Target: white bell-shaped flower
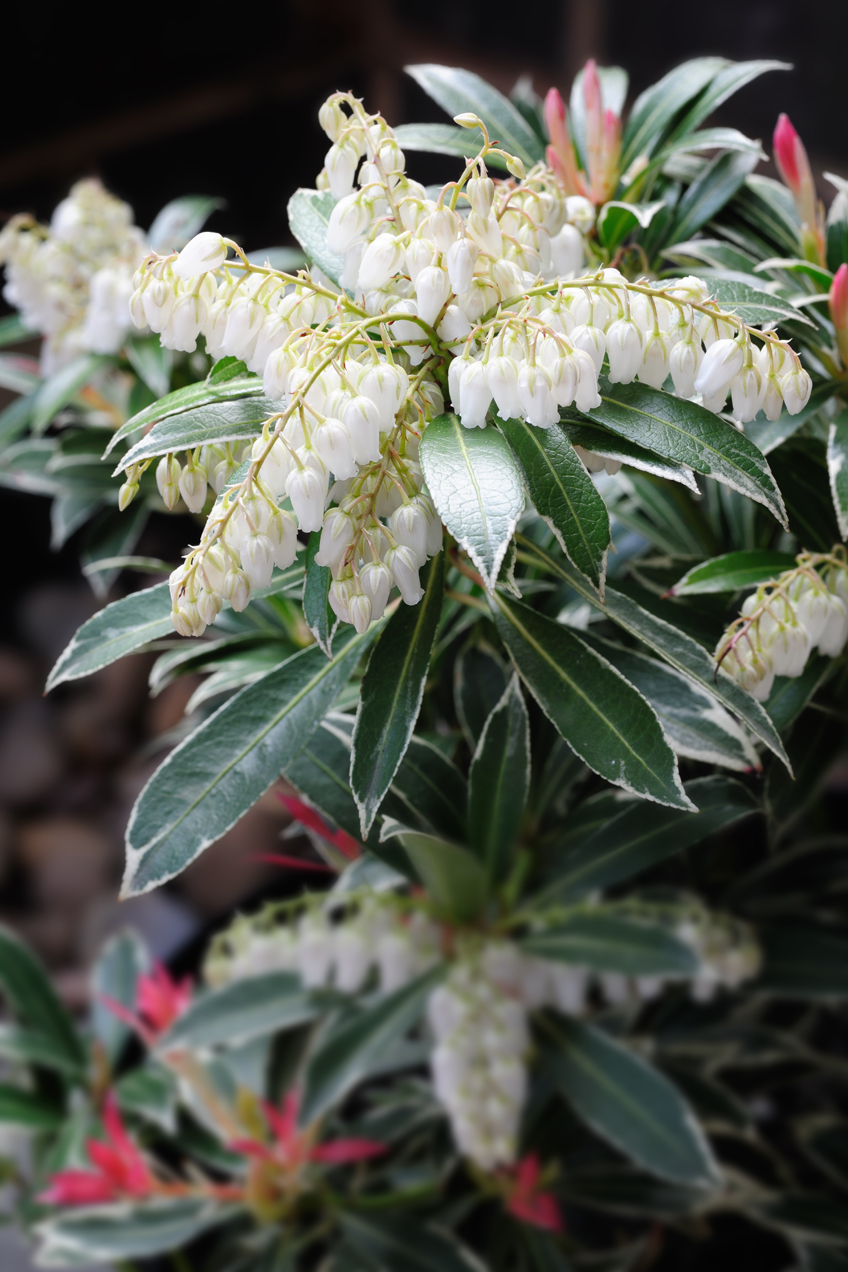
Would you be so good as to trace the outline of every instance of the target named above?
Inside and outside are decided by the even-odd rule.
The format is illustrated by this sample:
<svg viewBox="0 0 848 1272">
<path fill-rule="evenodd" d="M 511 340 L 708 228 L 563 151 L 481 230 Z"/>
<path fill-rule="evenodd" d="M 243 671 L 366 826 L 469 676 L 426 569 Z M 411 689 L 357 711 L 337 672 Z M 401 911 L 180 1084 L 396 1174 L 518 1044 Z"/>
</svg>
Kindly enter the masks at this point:
<svg viewBox="0 0 848 1272">
<path fill-rule="evenodd" d="M 391 573 L 394 582 L 397 586 L 406 605 L 416 605 L 420 601 L 424 594 L 419 581 L 419 570 L 418 557 L 409 547 L 399 546 L 390 550 L 386 555 L 385 562 Z"/>
<path fill-rule="evenodd" d="M 493 396 L 488 383 L 486 366 L 481 362 L 472 360 L 467 367 L 462 380 L 460 418 L 464 427 L 469 428 L 477 427 L 484 428 L 487 422 L 486 416 Z"/>
<path fill-rule="evenodd" d="M 742 369 L 745 359 L 745 351 L 743 346 L 737 339 L 718 339 L 710 345 L 704 357 L 694 383 L 695 390 L 706 399 L 726 390 L 737 373 Z"/>
<path fill-rule="evenodd" d="M 360 585 L 363 594 L 370 600 L 372 609 L 372 620 L 381 618 L 387 604 L 393 583 L 392 573 L 387 565 L 380 561 L 371 561 L 362 566 L 359 573 Z"/>
<path fill-rule="evenodd" d="M 629 383 L 633 381 L 642 363 L 644 352 L 644 337 L 638 325 L 631 318 L 621 318 L 611 323 L 606 333 L 607 341 L 607 354 L 609 362 L 609 379 L 611 383 Z"/>
<path fill-rule="evenodd" d="M 190 280 L 202 274 L 216 270 L 224 263 L 227 255 L 227 247 L 221 235 L 211 231 L 202 231 L 193 237 L 180 252 L 172 267 L 174 273 L 179 279 Z"/>
<path fill-rule="evenodd" d="M 307 532 L 320 529 L 322 525 L 327 486 L 326 475 L 323 479 L 312 465 L 293 469 L 288 476 L 286 484 L 286 493 L 297 517 L 300 529 Z"/>
<path fill-rule="evenodd" d="M 358 466 L 354 456 L 351 436 L 344 423 L 340 419 L 326 418 L 313 429 L 312 439 L 314 448 L 328 470 L 341 480 L 352 477 L 358 472 Z"/>
</svg>

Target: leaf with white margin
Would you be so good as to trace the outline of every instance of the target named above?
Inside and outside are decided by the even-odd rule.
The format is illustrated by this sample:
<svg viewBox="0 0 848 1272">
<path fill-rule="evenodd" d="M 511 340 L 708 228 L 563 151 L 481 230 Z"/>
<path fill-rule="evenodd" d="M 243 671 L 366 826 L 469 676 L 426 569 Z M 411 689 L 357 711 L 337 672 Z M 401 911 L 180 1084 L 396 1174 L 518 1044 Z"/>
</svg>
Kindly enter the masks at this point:
<svg viewBox="0 0 848 1272">
<path fill-rule="evenodd" d="M 445 526 L 469 555 L 482 576 L 487 590 L 493 591 L 505 554 L 525 505 L 524 489 L 519 471 L 505 437 L 494 428 L 465 429 L 455 414 L 449 412 L 434 419 L 426 428 L 421 441 L 420 460 L 430 495 Z"/>
</svg>

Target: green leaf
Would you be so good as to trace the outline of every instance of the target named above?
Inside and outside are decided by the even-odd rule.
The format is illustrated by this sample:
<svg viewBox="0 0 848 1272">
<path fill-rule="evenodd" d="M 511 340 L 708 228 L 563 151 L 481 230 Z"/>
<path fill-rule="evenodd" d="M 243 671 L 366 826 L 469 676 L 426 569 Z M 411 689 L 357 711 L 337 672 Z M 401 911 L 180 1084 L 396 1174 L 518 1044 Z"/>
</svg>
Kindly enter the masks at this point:
<svg viewBox="0 0 848 1272">
<path fill-rule="evenodd" d="M 518 461 L 530 498 L 544 521 L 551 527 L 560 545 L 574 565 L 603 593 L 610 536 L 610 526 L 606 505 L 565 433 L 560 428 L 542 429 L 518 420 L 499 421 L 499 425 Z"/>
<path fill-rule="evenodd" d="M 20 396 L 16 398 L 0 411 L 0 452 L 16 441 L 25 433 L 30 421 L 34 394 L 27 396 Z"/>
<path fill-rule="evenodd" d="M 764 456 L 742 433 L 704 407 L 638 383 L 610 385 L 602 375 L 600 387 L 602 404 L 586 417 L 675 462 L 685 464 L 695 471 L 714 478 L 767 507 L 782 525 L 786 526 L 786 513 L 781 496 Z M 583 418 L 573 413 L 565 418 Z"/>
<path fill-rule="evenodd" d="M 0 1083 L 0 1125 L 16 1125 L 32 1131 L 56 1130 L 63 1120 L 61 1111 L 39 1094 L 19 1088 L 7 1083 Z"/>
<path fill-rule="evenodd" d="M 679 672 L 649 656 L 600 638 L 588 631 L 581 634 L 581 639 L 608 661 L 644 696 L 656 713 L 671 745 L 677 755 L 741 771 L 761 769 L 760 760 L 750 741 L 735 719 L 717 703 L 713 697 Z"/>
<path fill-rule="evenodd" d="M 484 1272 L 483 1265 L 458 1239 L 455 1233 L 426 1224 L 408 1214 L 378 1215 L 347 1210 L 341 1213 L 340 1222 L 346 1239 L 354 1249 L 362 1255 L 368 1268 L 379 1268 L 381 1272 Z M 346 1268 L 334 1268 L 334 1272 L 346 1272 Z"/>
<path fill-rule="evenodd" d="M 136 1009 L 139 978 L 148 971 L 150 961 L 148 951 L 138 935 L 129 928 L 115 935 L 103 948 L 91 973 L 91 1008 L 93 1032 L 103 1047 L 110 1066 L 114 1067 L 131 1033 L 130 1027 L 113 1012 L 103 999 L 118 1003 L 130 1012 Z"/>
<path fill-rule="evenodd" d="M 404 1037 L 424 1012 L 430 993 L 444 974 L 444 966 L 438 966 L 393 993 L 381 996 L 375 1004 L 343 1016 L 338 1024 L 325 1035 L 308 1062 L 304 1078 L 304 1093 L 299 1118 L 302 1125 L 307 1126 L 343 1099 L 353 1087 L 366 1078 L 390 1048 Z"/>
<path fill-rule="evenodd" d="M 134 433 L 147 429 L 163 420 L 187 411 L 253 395 L 261 395 L 263 391 L 262 377 L 247 374 L 244 363 L 239 363 L 245 374 L 222 380 L 212 379 L 216 367 L 207 379 L 173 391 L 139 412 L 124 423 L 112 437 L 105 452 L 107 456 L 118 443 Z"/>
<path fill-rule="evenodd" d="M 513 675 L 502 697 L 488 718 L 473 756 L 469 772 L 468 817 L 470 843 L 484 863 L 490 886 L 500 882 L 509 866 L 516 844 L 530 787 L 530 738 L 529 719 L 517 675 Z"/>
<path fill-rule="evenodd" d="M 657 476 L 683 484 L 695 493 L 699 490 L 692 472 L 688 468 L 671 463 L 648 449 L 630 441 L 602 426 L 587 422 L 579 423 L 562 420 L 561 427 L 574 447 L 579 445 L 602 456 Z"/>
<path fill-rule="evenodd" d="M 810 399 L 805 407 L 794 417 L 784 410 L 776 421 L 769 421 L 764 418 L 758 418 L 746 425 L 746 432 L 751 441 L 765 454 L 770 453 L 798 431 L 802 426 L 814 417 L 824 404 L 834 396 L 836 386 L 832 380 L 814 386 Z"/>
<path fill-rule="evenodd" d="M 721 669 L 717 673 L 714 659 L 696 641 L 663 619 L 657 617 L 623 594 L 607 587 L 604 603 L 599 602 L 597 595 L 576 570 L 560 558 L 556 558 L 522 538 L 522 545 L 551 573 L 559 575 L 605 616 L 650 648 L 668 663 L 699 684 L 726 707 L 791 770 L 788 757 L 779 736 L 766 712 L 756 700 Z"/>
<path fill-rule="evenodd" d="M 215 403 L 185 411 L 158 423 L 120 459 L 114 475 L 143 460 L 173 452 L 211 444 L 237 441 L 244 442 L 258 437 L 266 420 L 275 413 L 280 405 L 262 397 L 249 397 L 242 400 Z"/>
<path fill-rule="evenodd" d="M 798 250 L 800 223 L 791 193 L 779 180 L 752 173 L 738 193 L 732 207 L 767 243 L 769 247 L 776 247 L 779 254 L 793 256 Z M 759 259 L 773 255 L 773 251 L 762 251 L 758 244 Z"/>
<path fill-rule="evenodd" d="M 751 986 L 752 990 L 785 998 L 842 1001 L 848 997 L 848 941 L 843 933 L 828 927 L 794 922 L 763 926 L 758 934 L 763 956 L 762 974 Z"/>
<path fill-rule="evenodd" d="M 179 1018 L 159 1044 L 159 1050 L 164 1053 L 175 1047 L 199 1049 L 221 1046 L 234 1046 L 308 1022 L 320 1014 L 321 1008 L 314 996 L 303 990 L 299 975 L 286 971 L 261 973 L 200 995 Z"/>
<path fill-rule="evenodd" d="M 328 603 L 329 588 L 332 580 L 332 572 L 329 567 L 317 565 L 315 557 L 320 547 L 320 535 L 312 534 L 309 539 L 306 551 L 302 604 L 304 616 L 308 627 L 319 646 L 329 659 L 332 655 L 332 640 L 339 621 Z"/>
<path fill-rule="evenodd" d="M 43 383 L 42 377 L 39 372 L 39 363 L 27 355 L 11 353 L 0 353 L 0 387 L 7 389 L 11 392 L 32 395 L 33 400 L 38 389 Z"/>
<path fill-rule="evenodd" d="M 677 762 L 654 712 L 639 692 L 605 660 L 562 625 L 499 593 L 491 601 L 495 624 L 523 679 L 543 710 L 579 757 L 608 781 L 663 804 L 679 808 L 691 808 L 677 773 Z"/>
<path fill-rule="evenodd" d="M 352 633 L 331 661 L 316 646 L 302 650 L 227 701 L 169 755 L 146 785 L 134 806 L 127 832 L 127 862 L 122 895 L 138 895 L 177 875 L 210 844 L 222 836 L 270 787 L 287 763 L 298 753 L 334 701 L 367 646 L 380 629 L 376 623 L 362 636 Z"/>
<path fill-rule="evenodd" d="M 647 228 L 656 214 L 667 205 L 662 200 L 644 204 L 613 200 L 603 205 L 598 215 L 597 224 L 597 231 L 600 240 L 608 250 L 612 250 L 626 238 L 626 236 L 638 228 Z"/>
<path fill-rule="evenodd" d="M 0 1058 L 33 1068 L 45 1069 L 79 1079 L 85 1071 L 79 1057 L 58 1049 L 52 1037 L 33 1029 L 20 1028 L 14 1025 L 0 1024 Z"/>
<path fill-rule="evenodd" d="M 743 62 L 729 62 L 722 67 L 675 128 L 675 135 L 688 133 L 717 109 L 721 104 L 747 84 L 764 73 L 774 70 L 791 70 L 790 64 L 770 59 L 761 59 Z"/>
<path fill-rule="evenodd" d="M 676 115 L 703 90 L 728 63 L 724 58 L 704 57 L 684 62 L 642 93 L 635 101 L 624 129 L 620 168 L 624 172 L 636 157 L 643 154 L 650 155 Z"/>
<path fill-rule="evenodd" d="M 362 682 L 352 743 L 350 777 L 352 791 L 359 811 L 362 839 L 366 838 L 406 751 L 420 710 L 435 639 L 443 607 L 445 578 L 445 554 L 442 550 L 428 563 L 422 582 L 424 597 L 414 606 L 400 605 L 388 620 L 372 650 Z"/>
<path fill-rule="evenodd" d="M 827 453 L 828 470 L 831 492 L 841 536 L 843 540 L 848 539 L 848 410 L 842 410 L 830 424 Z"/>
<path fill-rule="evenodd" d="M 703 150 L 743 151 L 756 155 L 759 161 L 767 158 L 759 141 L 751 139 L 736 129 L 725 127 L 713 127 L 694 132 L 689 132 L 669 142 L 657 156 L 655 162 L 663 162 L 672 155 L 697 152 Z"/>
<path fill-rule="evenodd" d="M 118 1080 L 114 1089 L 120 1109 L 125 1113 L 130 1113 L 142 1118 L 160 1128 L 168 1135 L 173 1135 L 177 1130 L 177 1115 L 179 1100 L 179 1089 L 176 1078 L 171 1071 L 155 1063 L 148 1063 L 141 1067 L 132 1069 Z"/>
<path fill-rule="evenodd" d="M 488 589 L 492 590 L 525 502 L 521 479 L 506 439 L 494 428 L 465 430 L 455 414 L 444 414 L 433 420 L 425 430 L 421 441 L 420 460 L 429 492 L 444 524 L 469 555 L 481 574 Z"/>
<path fill-rule="evenodd" d="M 120 658 L 141 648 L 150 641 L 172 634 L 173 626 L 170 618 L 171 600 L 167 582 L 130 595 L 108 605 L 82 625 L 58 659 L 47 680 L 46 693 L 65 682 L 85 677 Z"/>
<path fill-rule="evenodd" d="M 82 388 L 91 380 L 100 368 L 114 362 L 110 357 L 88 353 L 80 355 L 51 376 L 41 384 L 35 395 L 32 406 L 31 426 L 34 434 L 40 434 L 60 411 L 74 399 Z"/>
<path fill-rule="evenodd" d="M 92 522 L 84 538 L 80 559 L 82 570 L 99 601 L 104 602 L 109 590 L 123 568 L 139 569 L 151 573 L 170 573 L 171 566 L 167 563 L 146 558 L 131 555 L 147 522 L 149 512 L 143 501 L 139 501 L 124 513 L 114 509 L 104 509 Z"/>
<path fill-rule="evenodd" d="M 826 254 L 829 270 L 834 274 L 842 264 L 848 262 L 848 192 L 839 188 L 828 211 L 826 225 Z"/>
<path fill-rule="evenodd" d="M 657 1176 L 678 1183 L 711 1187 L 718 1182 L 716 1167 L 705 1138 L 688 1105 L 668 1080 L 622 1045 L 588 1024 L 561 1017 L 549 1028 L 557 1049 L 548 1056 L 548 1072 L 577 1115 L 627 1156 Z"/>
<path fill-rule="evenodd" d="M 289 200 L 287 212 L 290 229 L 308 257 L 334 284 L 338 285 L 344 268 L 344 259 L 329 252 L 326 242 L 329 219 L 336 201 L 329 192 L 303 188 L 298 188 Z"/>
<path fill-rule="evenodd" d="M 533 130 L 513 104 L 496 89 L 479 76 L 466 70 L 433 64 L 419 64 L 404 67 L 406 71 L 434 101 L 453 118 L 460 113 L 473 112 L 483 121 L 493 142 L 497 141 L 507 152 L 517 156 L 528 166 L 544 158 L 544 148 Z"/>
<path fill-rule="evenodd" d="M 73 1064 L 81 1066 L 85 1060 L 83 1047 L 68 1013 L 61 1003 L 45 970 L 28 948 L 6 927 L 0 925 L 0 987 L 9 1011 L 17 1022 L 34 1030 L 51 1041 L 53 1046 Z"/>
<path fill-rule="evenodd" d="M 690 976 L 698 970 L 698 960 L 691 948 L 664 925 L 627 913 L 617 913 L 614 905 L 573 914 L 555 925 L 521 939 L 521 947 L 527 954 L 545 959 L 564 962 L 604 972 L 615 972 L 630 976 Z"/>
<path fill-rule="evenodd" d="M 394 130 L 397 141 L 403 151 L 420 152 L 448 155 L 464 159 L 474 157 L 483 146 L 483 136 L 478 128 L 466 129 L 452 124 L 436 123 L 411 123 L 398 126 Z M 506 172 L 506 165 L 501 156 L 494 154 L 486 158 L 487 165 Z"/>
<path fill-rule="evenodd" d="M 147 1257 L 185 1248 L 202 1233 L 229 1221 L 237 1211 L 214 1200 L 187 1198 L 125 1203 L 69 1211 L 37 1225 L 35 1231 L 40 1241 L 39 1260 L 42 1266 L 74 1266 L 74 1260 L 118 1260 Z"/>
<path fill-rule="evenodd" d="M 790 554 L 766 549 L 750 549 L 726 553 L 692 568 L 671 588 L 669 594 L 675 596 L 729 592 L 756 586 L 793 567 L 796 559 Z"/>
<path fill-rule="evenodd" d="M 13 313 L 0 319 L 0 348 L 4 348 L 38 336 L 38 333 L 27 328 L 19 314 Z"/>
<path fill-rule="evenodd" d="M 480 862 L 466 847 L 434 836 L 416 831 L 390 817 L 385 817 L 380 842 L 398 839 L 435 907 L 449 920 L 459 922 L 468 921 L 477 917 L 486 899 L 486 875 Z"/>
<path fill-rule="evenodd" d="M 694 846 L 718 831 L 761 810 L 754 798 L 739 781 L 716 775 L 687 782 L 685 789 L 698 812 L 679 812 L 608 792 L 582 806 L 580 812 L 595 816 L 582 833 L 575 827 L 572 842 L 557 851 L 554 863 L 555 873 L 537 900 L 538 904 L 570 901 L 597 891 L 605 890 L 646 870 L 666 858 Z"/>
<path fill-rule="evenodd" d="M 163 347 L 158 334 L 152 334 L 146 337 L 138 335 L 130 338 L 125 342 L 124 351 L 128 361 L 142 382 L 158 400 L 168 393 L 173 361 L 172 351 Z"/>
<path fill-rule="evenodd" d="M 764 705 L 777 730 L 782 733 L 794 722 L 825 682 L 834 673 L 834 661 L 828 657 L 814 654 L 808 661 L 800 677 L 776 677 L 769 696 Z"/>
<path fill-rule="evenodd" d="M 166 204 L 156 216 L 147 234 L 147 240 L 153 250 L 166 255 L 174 251 L 180 251 L 193 236 L 198 233 L 213 212 L 226 206 L 225 201 L 219 198 L 196 195 L 178 197 Z"/>
<path fill-rule="evenodd" d="M 454 667 L 454 702 L 458 718 L 470 750 L 474 751 L 488 717 L 500 701 L 507 686 L 507 677 L 501 662 L 488 647 L 472 644 L 463 649 L 457 657 Z"/>
<path fill-rule="evenodd" d="M 807 325 L 814 325 L 794 305 L 771 293 L 758 289 L 743 281 L 733 278 L 722 277 L 720 272 L 704 269 L 698 272 L 708 282 L 712 296 L 724 310 L 735 313 L 745 322 L 751 325 L 759 325 L 782 321 L 787 319 Z"/>
</svg>

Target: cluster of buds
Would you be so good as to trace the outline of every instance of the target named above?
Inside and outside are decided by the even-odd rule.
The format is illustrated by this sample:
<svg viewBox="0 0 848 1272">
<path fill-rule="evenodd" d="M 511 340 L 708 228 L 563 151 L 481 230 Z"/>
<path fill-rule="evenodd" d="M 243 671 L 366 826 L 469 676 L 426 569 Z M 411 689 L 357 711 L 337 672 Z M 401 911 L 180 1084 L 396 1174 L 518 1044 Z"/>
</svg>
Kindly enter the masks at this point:
<svg viewBox="0 0 848 1272">
<path fill-rule="evenodd" d="M 25 324 L 45 337 L 41 358 L 42 371 L 47 376 L 84 351 L 106 354 L 118 352 L 131 325 L 128 306 L 133 272 L 145 250 L 143 232 L 133 224 L 133 210 L 103 188 L 97 179 L 79 181 L 54 211 L 49 227 L 38 224 L 29 214 L 14 216 L 0 234 L 0 262 L 6 266 L 5 300 L 20 310 Z"/>
<path fill-rule="evenodd" d="M 569 132 L 567 112 L 564 101 L 556 88 L 550 89 L 545 98 L 545 117 L 550 143 L 547 148 L 548 162 L 569 194 L 583 196 L 599 207 L 614 195 L 619 179 L 619 164 L 621 153 L 621 118 L 612 110 L 603 108 L 601 87 L 594 60 L 589 60 L 584 67 L 582 88 L 585 114 L 587 172 L 580 168 Z"/>
<path fill-rule="evenodd" d="M 740 615 L 722 636 L 714 654 L 718 663 L 759 701 L 765 701 L 770 694 L 775 676 L 797 677 L 802 674 L 808 658 L 814 650 L 828 657 L 839 657 L 848 638 L 848 567 L 843 549 L 837 547 L 832 554 L 799 554 L 797 566 L 761 585 L 744 602 Z"/>
<path fill-rule="evenodd" d="M 677 392 L 720 410 L 730 391 L 737 420 L 750 420 L 762 405 L 772 419 L 784 403 L 794 413 L 806 403 L 812 383 L 792 350 L 770 333 L 755 333 L 764 347 L 756 349 L 746 325 L 711 302 L 705 284 L 691 277 L 659 287 L 630 283 L 614 268 L 574 279 L 585 263 L 583 232 L 593 224 L 594 208 L 584 194 L 566 195 L 557 175 L 542 163 L 526 175 L 520 161 L 495 149 L 476 115 L 459 116 L 458 123 L 483 129 L 483 149 L 435 199 L 404 173 L 405 159 L 389 126 L 349 94 L 334 94 L 319 115 L 332 144 L 319 182 L 337 198 L 327 226 L 327 248 L 344 261 L 339 288 L 317 268 L 291 275 L 251 263 L 235 242 L 208 231 L 195 236 L 178 255 L 148 257 L 138 270 L 130 306 L 134 322 L 159 332 L 166 345 L 191 350 L 201 334 L 213 356 L 236 356 L 263 377 L 265 393 L 279 407 L 253 446 L 247 477 L 217 500 L 198 544 L 171 578 L 176 630 L 198 636 L 228 600 L 237 609 L 247 603 L 251 588 L 268 584 L 274 563 L 283 568 L 294 559 L 296 531 L 322 531 L 318 561 L 333 571 L 330 602 L 338 617 L 363 631 L 384 612 L 393 585 L 409 605 L 421 599 L 419 569 L 441 547 L 441 525 L 424 487 L 417 451 L 423 430 L 445 408 L 444 384 L 465 427 L 486 427 L 493 401 L 501 415 L 549 428 L 567 405 L 587 412 L 599 404 L 598 373 L 606 356 L 612 383 L 635 379 L 660 387 L 671 373 Z M 160 488 L 199 511 L 206 497 L 204 457 L 192 456 L 179 474 L 172 456 L 160 464 Z M 493 152 L 502 154 L 514 176 L 494 182 L 484 160 Z M 591 472 L 616 466 L 587 451 L 580 456 Z M 138 487 L 135 473 L 123 489 L 124 506 Z"/>
<path fill-rule="evenodd" d="M 778 119 L 773 138 L 775 162 L 782 179 L 792 194 L 801 224 L 801 251 L 805 258 L 822 265 L 826 264 L 824 208 L 817 195 L 807 152 L 800 137 L 786 114 L 782 113 Z"/>
</svg>

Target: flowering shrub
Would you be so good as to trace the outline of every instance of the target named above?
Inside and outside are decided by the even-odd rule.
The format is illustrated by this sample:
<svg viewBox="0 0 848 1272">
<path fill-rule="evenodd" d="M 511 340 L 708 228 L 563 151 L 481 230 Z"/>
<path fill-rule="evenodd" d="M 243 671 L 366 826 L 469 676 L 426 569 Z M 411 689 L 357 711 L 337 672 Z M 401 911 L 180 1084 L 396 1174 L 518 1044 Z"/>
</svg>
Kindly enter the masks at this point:
<svg viewBox="0 0 848 1272">
<path fill-rule="evenodd" d="M 234 919 L 210 942 L 199 983 L 173 981 L 128 932 L 109 944 L 92 973 L 92 1019 L 76 1028 L 24 946 L 0 935 L 0 980 L 13 1016 L 0 1047 L 20 1075 L 0 1089 L 0 1118 L 33 1131 L 32 1175 L 17 1179 L 45 1267 L 188 1251 L 189 1265 L 229 1272 L 258 1268 L 527 1270 L 638 1265 L 689 1258 L 688 1242 L 720 1239 L 725 1217 L 771 1231 L 803 1267 L 819 1267 L 820 1246 L 843 1243 L 844 1088 L 838 1041 L 848 947 L 840 931 L 842 839 L 810 839 L 817 779 L 842 741 L 848 604 L 845 372 L 848 218 L 843 190 L 823 217 L 801 141 L 782 117 L 774 141 L 784 184 L 753 174 L 761 148 L 735 129 L 699 127 L 721 101 L 771 65 L 707 58 L 678 67 L 623 114 L 626 76 L 588 64 L 566 106 L 557 92 L 508 100 L 471 73 L 432 65 L 410 70 L 456 123 L 393 128 L 349 93 L 333 94 L 319 114 L 330 144 L 316 188 L 293 195 L 288 221 L 309 262 L 300 270 L 200 228 L 135 260 L 127 311 L 142 335 L 116 336 L 115 374 L 140 339 L 203 362 L 204 377 L 138 406 L 104 439 L 124 510 L 135 500 L 194 515 L 198 540 L 166 580 L 112 602 L 82 627 L 52 670 L 48 689 L 155 644 L 154 689 L 189 671 L 209 673 L 190 703 L 187 732 L 142 790 L 129 822 L 123 895 L 139 895 L 175 877 L 275 784 L 314 852 L 278 861 L 314 886 Z M 456 179 L 429 190 L 407 175 L 406 151 L 454 155 Z"/>
</svg>

